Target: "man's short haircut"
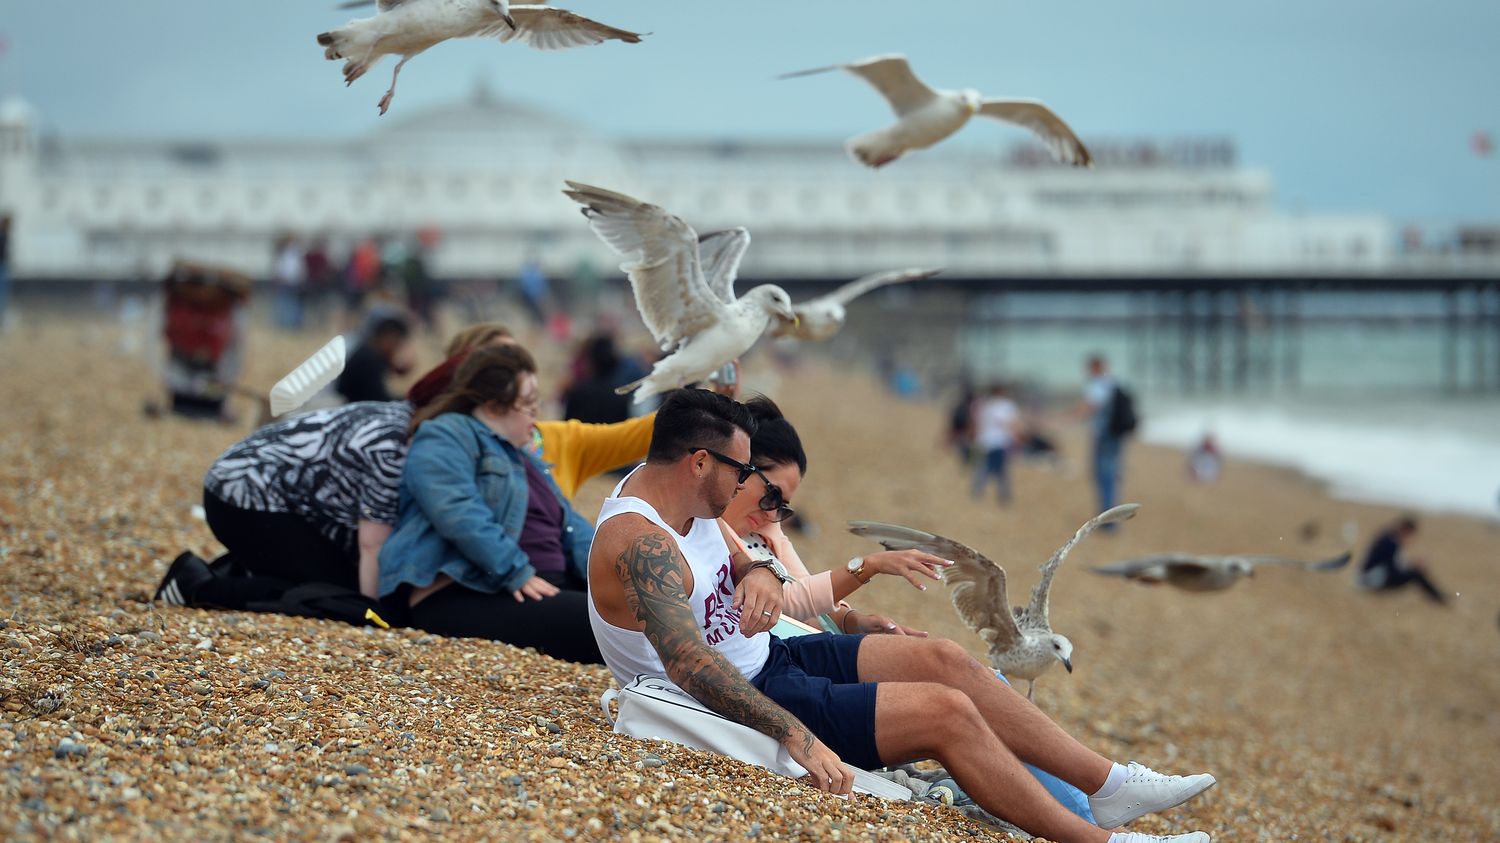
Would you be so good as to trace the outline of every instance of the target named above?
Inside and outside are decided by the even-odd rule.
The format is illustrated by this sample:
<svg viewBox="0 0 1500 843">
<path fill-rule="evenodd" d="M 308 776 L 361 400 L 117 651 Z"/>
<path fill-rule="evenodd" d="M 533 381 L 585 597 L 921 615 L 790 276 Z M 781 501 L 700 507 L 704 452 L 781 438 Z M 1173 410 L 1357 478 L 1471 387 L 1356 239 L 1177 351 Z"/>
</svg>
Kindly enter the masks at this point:
<svg viewBox="0 0 1500 843">
<path fill-rule="evenodd" d="M 657 413 L 647 460 L 652 463 L 674 462 L 695 450 L 704 448 L 722 451 L 738 429 L 748 436 L 753 436 L 756 429 L 756 420 L 744 405 L 726 396 L 700 389 L 679 389 L 668 393 Z"/>
<path fill-rule="evenodd" d="M 1418 523 L 1416 517 L 1411 514 L 1407 513 L 1401 515 L 1396 522 L 1396 529 L 1401 532 L 1416 532 L 1418 528 Z"/>
</svg>

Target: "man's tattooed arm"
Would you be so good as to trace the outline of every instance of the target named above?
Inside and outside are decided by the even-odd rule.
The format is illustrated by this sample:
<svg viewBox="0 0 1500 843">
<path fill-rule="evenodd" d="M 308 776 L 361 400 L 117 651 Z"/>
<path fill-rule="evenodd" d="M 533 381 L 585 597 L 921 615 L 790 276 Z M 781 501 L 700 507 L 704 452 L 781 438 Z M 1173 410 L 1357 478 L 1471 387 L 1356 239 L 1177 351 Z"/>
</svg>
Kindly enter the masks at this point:
<svg viewBox="0 0 1500 843">
<path fill-rule="evenodd" d="M 708 708 L 782 742 L 800 744 L 802 752 L 811 752 L 816 738 L 798 719 L 762 694 L 732 664 L 703 640 L 691 607 L 685 581 L 686 563 L 671 540 L 657 529 L 635 537 L 616 561 L 616 570 L 624 586 L 625 598 L 635 616 L 644 624 L 644 632 L 662 660 L 669 678 Z"/>
</svg>

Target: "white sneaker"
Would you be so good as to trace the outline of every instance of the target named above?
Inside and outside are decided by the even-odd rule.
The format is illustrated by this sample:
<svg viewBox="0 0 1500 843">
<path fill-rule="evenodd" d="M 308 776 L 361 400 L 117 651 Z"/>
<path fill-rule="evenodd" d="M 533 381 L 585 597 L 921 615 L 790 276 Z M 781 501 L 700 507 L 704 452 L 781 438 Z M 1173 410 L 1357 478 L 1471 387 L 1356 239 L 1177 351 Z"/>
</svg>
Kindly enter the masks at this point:
<svg viewBox="0 0 1500 843">
<path fill-rule="evenodd" d="M 1116 832 L 1109 838 L 1109 843 L 1211 843 L 1211 839 L 1208 834 L 1201 832 L 1194 832 L 1185 834 L 1165 836 L 1149 835 L 1138 833 Z"/>
<path fill-rule="evenodd" d="M 1116 828 L 1147 814 L 1170 809 L 1196 796 L 1217 782 L 1209 773 L 1189 776 L 1166 776 L 1134 762 L 1129 762 L 1125 780 L 1113 795 L 1103 798 L 1089 797 L 1088 801 L 1097 825 L 1102 828 Z"/>
</svg>

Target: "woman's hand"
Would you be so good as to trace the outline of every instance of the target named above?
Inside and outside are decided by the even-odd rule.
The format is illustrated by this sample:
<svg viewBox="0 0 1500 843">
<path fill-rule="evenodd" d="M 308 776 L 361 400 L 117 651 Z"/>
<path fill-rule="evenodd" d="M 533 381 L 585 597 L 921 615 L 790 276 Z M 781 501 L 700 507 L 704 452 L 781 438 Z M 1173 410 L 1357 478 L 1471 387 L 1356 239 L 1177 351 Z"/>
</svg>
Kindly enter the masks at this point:
<svg viewBox="0 0 1500 843">
<path fill-rule="evenodd" d="M 772 628 L 780 618 L 784 592 L 784 586 L 771 570 L 763 567 L 753 569 L 743 576 L 736 587 L 732 603 L 732 607 L 740 609 L 740 626 L 742 634 L 748 638 Z"/>
<path fill-rule="evenodd" d="M 926 585 L 919 579 L 919 575 L 941 582 L 940 570 L 951 566 L 953 562 L 916 550 L 904 550 L 900 551 L 884 551 L 863 556 L 865 564 L 878 573 L 902 576 L 919 590 L 926 590 Z"/>
<path fill-rule="evenodd" d="M 517 602 L 524 602 L 527 598 L 538 601 L 558 594 L 560 589 L 539 576 L 534 575 L 516 591 L 512 593 Z"/>
<path fill-rule="evenodd" d="M 851 609 L 844 615 L 839 627 L 849 634 L 881 634 L 904 635 L 918 637 L 927 637 L 929 632 L 906 627 L 895 622 L 886 616 L 858 611 Z"/>
</svg>

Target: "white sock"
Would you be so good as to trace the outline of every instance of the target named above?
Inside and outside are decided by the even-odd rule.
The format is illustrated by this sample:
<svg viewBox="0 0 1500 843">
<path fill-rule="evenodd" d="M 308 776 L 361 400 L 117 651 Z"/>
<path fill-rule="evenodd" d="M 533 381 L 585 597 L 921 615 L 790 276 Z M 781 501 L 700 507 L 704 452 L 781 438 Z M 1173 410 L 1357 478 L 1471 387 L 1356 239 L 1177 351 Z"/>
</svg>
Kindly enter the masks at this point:
<svg viewBox="0 0 1500 843">
<path fill-rule="evenodd" d="M 1113 832 L 1106 843 L 1132 843 L 1132 839 L 1136 834 L 1128 832 Z"/>
<path fill-rule="evenodd" d="M 1115 794 L 1127 777 L 1127 768 L 1117 763 L 1113 763 L 1109 774 L 1104 784 L 1089 798 L 1107 798 Z"/>
</svg>

